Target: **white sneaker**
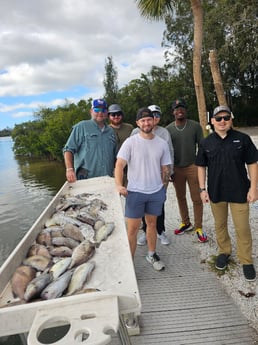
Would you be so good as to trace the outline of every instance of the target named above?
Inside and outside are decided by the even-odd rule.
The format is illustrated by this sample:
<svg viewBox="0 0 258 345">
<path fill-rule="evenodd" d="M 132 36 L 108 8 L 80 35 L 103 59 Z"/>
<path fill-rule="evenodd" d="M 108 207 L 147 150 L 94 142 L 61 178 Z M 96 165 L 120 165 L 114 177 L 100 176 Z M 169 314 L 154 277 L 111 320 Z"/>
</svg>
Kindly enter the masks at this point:
<svg viewBox="0 0 258 345">
<path fill-rule="evenodd" d="M 147 244 L 146 236 L 145 232 L 141 232 L 143 233 L 138 237 L 137 242 L 138 245 L 143 246 Z"/>
<path fill-rule="evenodd" d="M 165 245 L 169 245 L 170 243 L 170 241 L 164 231 L 160 234 L 162 235 L 157 234 L 157 237 L 161 240 L 161 244 Z"/>
<path fill-rule="evenodd" d="M 146 260 L 151 264 L 152 264 L 153 268 L 158 271 L 163 270 L 165 268 L 165 264 L 160 260 L 159 256 L 155 253 L 154 252 L 153 256 L 149 256 L 149 255 L 146 256 Z"/>
</svg>

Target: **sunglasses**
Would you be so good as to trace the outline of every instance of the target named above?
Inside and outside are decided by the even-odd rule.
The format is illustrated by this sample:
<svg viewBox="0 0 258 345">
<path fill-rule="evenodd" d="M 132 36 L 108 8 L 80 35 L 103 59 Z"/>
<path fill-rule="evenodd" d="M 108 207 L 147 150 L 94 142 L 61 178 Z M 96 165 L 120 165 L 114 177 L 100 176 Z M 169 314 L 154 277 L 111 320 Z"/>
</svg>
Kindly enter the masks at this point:
<svg viewBox="0 0 258 345">
<path fill-rule="evenodd" d="M 221 122 L 223 118 L 224 121 L 229 121 L 231 119 L 231 115 L 228 115 L 224 116 L 214 117 L 215 121 L 217 122 Z"/>
<path fill-rule="evenodd" d="M 118 117 L 122 116 L 122 113 L 118 112 L 119 113 L 110 113 L 110 116 L 114 117 Z"/>
<path fill-rule="evenodd" d="M 94 112 L 98 113 L 103 112 L 104 113 L 107 111 L 103 108 L 93 108 Z"/>
<path fill-rule="evenodd" d="M 160 113 L 156 112 L 154 112 L 152 113 L 155 118 L 160 118 Z"/>
</svg>

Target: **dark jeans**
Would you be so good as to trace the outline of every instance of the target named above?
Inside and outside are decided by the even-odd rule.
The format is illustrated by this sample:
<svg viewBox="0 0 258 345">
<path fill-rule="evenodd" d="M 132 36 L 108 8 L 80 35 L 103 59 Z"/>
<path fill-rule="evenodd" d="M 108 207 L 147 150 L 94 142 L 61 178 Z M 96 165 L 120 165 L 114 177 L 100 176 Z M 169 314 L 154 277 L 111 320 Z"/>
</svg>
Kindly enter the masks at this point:
<svg viewBox="0 0 258 345">
<path fill-rule="evenodd" d="M 157 217 L 157 232 L 160 236 L 162 232 L 165 231 L 165 221 L 164 223 L 165 217 L 164 205 L 163 203 L 162 209 L 162 213 L 161 215 Z M 146 228 L 147 226 L 145 221 L 145 217 L 143 217 L 142 220 L 143 226 L 142 224 L 142 229 L 146 234 Z"/>
</svg>

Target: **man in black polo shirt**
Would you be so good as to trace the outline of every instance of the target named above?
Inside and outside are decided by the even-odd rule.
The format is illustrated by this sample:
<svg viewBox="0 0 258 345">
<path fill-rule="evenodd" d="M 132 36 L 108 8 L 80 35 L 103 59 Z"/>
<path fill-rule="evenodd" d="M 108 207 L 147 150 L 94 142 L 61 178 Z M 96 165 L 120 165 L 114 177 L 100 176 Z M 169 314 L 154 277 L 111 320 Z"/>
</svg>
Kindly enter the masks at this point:
<svg viewBox="0 0 258 345">
<path fill-rule="evenodd" d="M 214 127 L 214 132 L 201 141 L 196 159 L 201 198 L 204 204 L 210 201 L 212 211 L 215 221 L 216 236 L 219 252 L 215 265 L 217 269 L 223 270 L 227 267 L 228 261 L 232 251 L 232 246 L 227 227 L 228 207 L 229 205 L 236 233 L 237 247 L 237 255 L 243 267 L 244 278 L 248 281 L 254 281 L 256 277 L 255 269 L 253 265 L 252 254 L 252 239 L 249 221 L 249 203 L 255 202 L 258 198 L 257 184 L 258 178 L 258 151 L 251 139 L 247 134 L 232 129 L 232 114 L 230 110 L 227 106 L 218 106 L 214 110 L 211 122 Z M 206 167 L 207 169 L 207 175 L 208 189 L 205 188 L 206 182 Z"/>
</svg>

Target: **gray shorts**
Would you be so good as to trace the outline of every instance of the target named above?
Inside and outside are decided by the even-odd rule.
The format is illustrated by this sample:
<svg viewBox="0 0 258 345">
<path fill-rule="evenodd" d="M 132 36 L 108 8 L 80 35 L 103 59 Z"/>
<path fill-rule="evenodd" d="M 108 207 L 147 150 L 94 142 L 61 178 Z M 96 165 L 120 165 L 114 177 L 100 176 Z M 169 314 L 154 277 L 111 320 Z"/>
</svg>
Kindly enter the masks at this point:
<svg viewBox="0 0 258 345">
<path fill-rule="evenodd" d="M 163 186 L 159 191 L 151 194 L 148 194 L 128 191 L 128 194 L 126 198 L 125 211 L 125 216 L 128 218 L 142 218 L 146 214 L 159 216 L 162 212 L 162 207 L 166 199 L 166 190 Z"/>
</svg>

